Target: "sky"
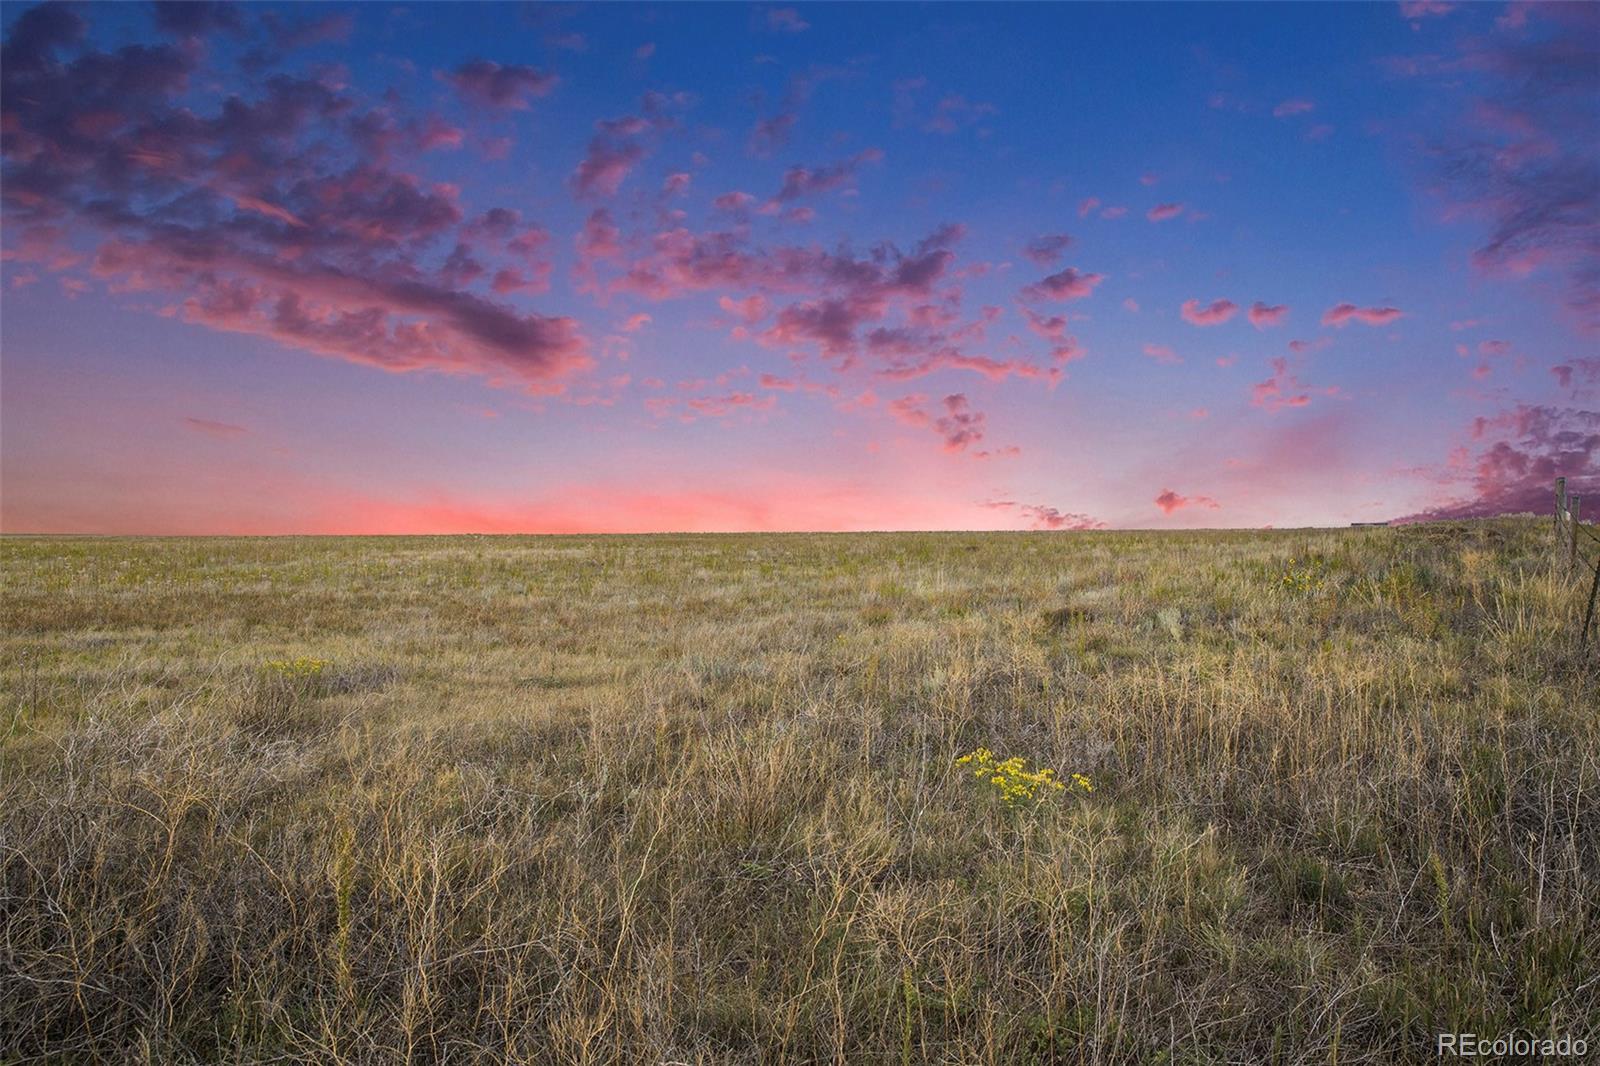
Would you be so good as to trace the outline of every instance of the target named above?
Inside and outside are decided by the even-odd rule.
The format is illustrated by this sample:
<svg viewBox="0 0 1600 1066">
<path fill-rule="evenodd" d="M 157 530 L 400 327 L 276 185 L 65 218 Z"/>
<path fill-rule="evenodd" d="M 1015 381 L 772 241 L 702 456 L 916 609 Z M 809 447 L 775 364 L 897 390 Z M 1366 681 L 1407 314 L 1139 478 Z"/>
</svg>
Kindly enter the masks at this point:
<svg viewBox="0 0 1600 1066">
<path fill-rule="evenodd" d="M 1556 475 L 1600 504 L 1600 4 L 1395 4 L 724 5 L 12 4 L 0 8 L 0 531 L 207 534 L 1281 527 L 1549 511 Z"/>
</svg>

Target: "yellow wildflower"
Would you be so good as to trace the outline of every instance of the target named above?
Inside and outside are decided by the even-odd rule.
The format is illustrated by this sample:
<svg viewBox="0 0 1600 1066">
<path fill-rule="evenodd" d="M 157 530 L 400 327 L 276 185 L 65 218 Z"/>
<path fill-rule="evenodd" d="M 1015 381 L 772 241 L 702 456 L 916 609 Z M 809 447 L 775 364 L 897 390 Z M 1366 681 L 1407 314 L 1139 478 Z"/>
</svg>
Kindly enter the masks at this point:
<svg viewBox="0 0 1600 1066">
<path fill-rule="evenodd" d="M 1056 778 L 1056 771 L 1050 768 L 1027 770 L 1027 760 L 1017 755 L 998 761 L 991 749 L 980 747 L 954 760 L 957 766 L 970 767 L 975 779 L 984 780 L 1008 806 L 1024 801 L 1038 800 L 1053 791 L 1063 791 L 1067 786 Z M 1090 780 L 1083 775 L 1075 773 L 1070 776 L 1074 787 L 1086 793 L 1094 790 Z"/>
</svg>

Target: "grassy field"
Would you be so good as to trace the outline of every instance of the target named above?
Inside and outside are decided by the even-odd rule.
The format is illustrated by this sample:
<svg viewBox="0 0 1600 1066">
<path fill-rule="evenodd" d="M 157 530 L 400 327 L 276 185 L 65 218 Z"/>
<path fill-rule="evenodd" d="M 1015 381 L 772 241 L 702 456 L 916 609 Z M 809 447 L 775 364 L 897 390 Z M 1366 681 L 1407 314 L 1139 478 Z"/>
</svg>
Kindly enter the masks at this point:
<svg viewBox="0 0 1600 1066">
<path fill-rule="evenodd" d="M 1569 1034 L 1600 1043 L 1600 682 L 1571 647 L 1584 592 L 1555 565 L 1549 522 L 1516 519 L 1454 526 L 1288 532 L 150 540 L 8 538 L 0 542 L 4 573 L 0 788 L 0 1061 L 1055 1062 L 1418 1062 L 1434 1060 L 1434 1032 Z M 1091 782 L 1007 804 L 955 759 L 978 746 Z"/>
</svg>

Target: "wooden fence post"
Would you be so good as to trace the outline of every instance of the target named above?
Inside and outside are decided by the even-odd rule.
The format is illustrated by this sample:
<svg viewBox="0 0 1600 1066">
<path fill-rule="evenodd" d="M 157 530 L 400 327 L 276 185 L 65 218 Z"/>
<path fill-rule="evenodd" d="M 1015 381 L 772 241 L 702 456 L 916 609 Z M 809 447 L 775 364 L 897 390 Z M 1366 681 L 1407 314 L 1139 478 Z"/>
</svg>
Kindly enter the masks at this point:
<svg viewBox="0 0 1600 1066">
<path fill-rule="evenodd" d="M 1589 631 L 1595 610 L 1597 596 L 1600 592 L 1600 561 L 1597 561 L 1595 568 L 1595 575 L 1591 585 L 1591 590 L 1581 629 L 1579 648 L 1580 654 L 1586 649 Z"/>
<path fill-rule="evenodd" d="M 1568 515 L 1569 529 L 1569 569 L 1576 567 L 1578 556 L 1577 549 L 1578 531 L 1581 502 L 1581 497 L 1577 495 L 1568 496 L 1569 511 Z"/>
<path fill-rule="evenodd" d="M 1555 482 L 1555 530 L 1559 539 L 1566 504 L 1565 477 L 1558 477 Z"/>
</svg>

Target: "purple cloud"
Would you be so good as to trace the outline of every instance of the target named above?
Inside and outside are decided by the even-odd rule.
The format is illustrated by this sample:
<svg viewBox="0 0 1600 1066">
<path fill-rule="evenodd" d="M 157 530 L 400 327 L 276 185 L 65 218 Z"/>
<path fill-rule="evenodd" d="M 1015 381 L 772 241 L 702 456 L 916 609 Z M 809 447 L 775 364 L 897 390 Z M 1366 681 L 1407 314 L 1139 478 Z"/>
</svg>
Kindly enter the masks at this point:
<svg viewBox="0 0 1600 1066">
<path fill-rule="evenodd" d="M 490 60 L 478 59 L 463 64 L 448 75 L 447 79 L 467 101 L 496 109 L 523 110 L 529 108 L 531 99 L 545 96 L 554 88 L 558 80 L 555 75 L 524 65 L 503 66 Z"/>
</svg>

